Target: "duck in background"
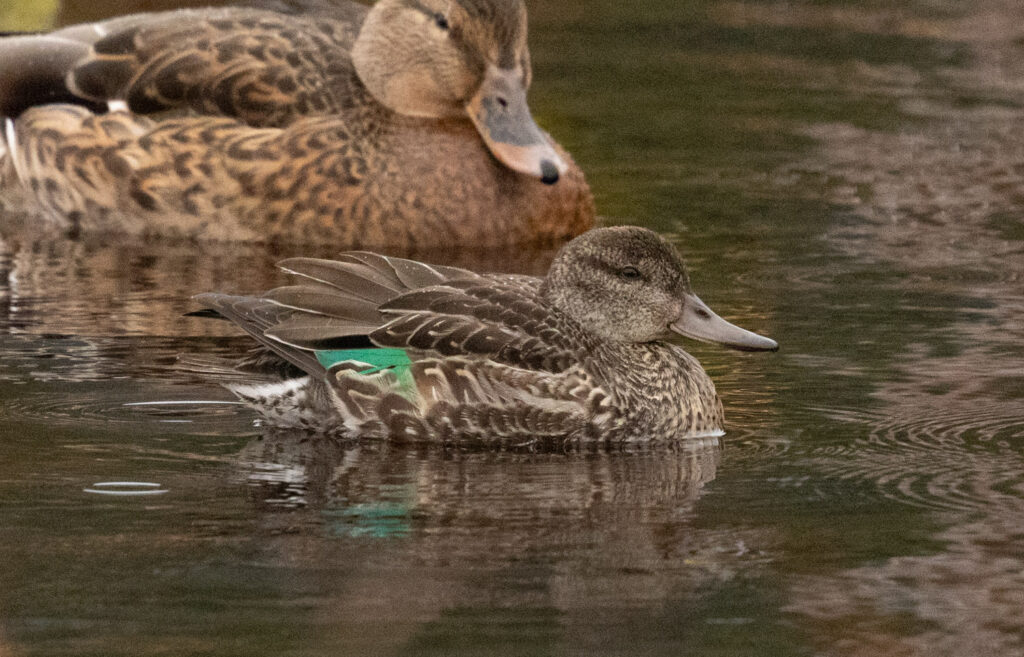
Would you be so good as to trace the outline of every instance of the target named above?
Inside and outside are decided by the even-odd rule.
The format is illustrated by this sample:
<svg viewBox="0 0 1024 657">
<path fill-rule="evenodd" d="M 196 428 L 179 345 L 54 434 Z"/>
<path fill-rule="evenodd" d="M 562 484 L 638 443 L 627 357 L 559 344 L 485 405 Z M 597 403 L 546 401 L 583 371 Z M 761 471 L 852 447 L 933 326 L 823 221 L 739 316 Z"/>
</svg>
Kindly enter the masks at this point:
<svg viewBox="0 0 1024 657">
<path fill-rule="evenodd" d="M 132 15 L 64 28 L 48 34 L 0 38 L 0 113 L 8 117 L 0 144 L 0 196 L 7 207 L 41 211 L 67 233 L 100 232 L 180 238 L 403 249 L 555 243 L 587 230 L 594 222 L 593 200 L 582 173 L 567 154 L 533 120 L 526 100 L 531 77 L 525 8 L 521 0 L 381 0 L 371 8 L 345 0 L 287 0 L 267 9 L 233 7 Z"/>
<path fill-rule="evenodd" d="M 562 247 L 545 278 L 506 274 L 488 275 L 363 252 L 344 253 L 335 261 L 293 257 L 279 266 L 305 280 L 255 297 L 205 293 L 197 297 L 213 314 L 231 320 L 302 375 L 292 378 L 269 375 L 257 382 L 230 364 L 202 357 L 185 358 L 184 365 L 218 377 L 272 425 L 352 436 L 412 441 L 520 443 L 549 440 L 639 442 L 721 433 L 724 411 L 712 381 L 695 358 L 667 338 L 682 335 L 743 350 L 777 350 L 777 342 L 732 325 L 711 311 L 692 291 L 685 266 L 675 249 L 656 233 L 636 226 L 593 229 Z"/>
</svg>

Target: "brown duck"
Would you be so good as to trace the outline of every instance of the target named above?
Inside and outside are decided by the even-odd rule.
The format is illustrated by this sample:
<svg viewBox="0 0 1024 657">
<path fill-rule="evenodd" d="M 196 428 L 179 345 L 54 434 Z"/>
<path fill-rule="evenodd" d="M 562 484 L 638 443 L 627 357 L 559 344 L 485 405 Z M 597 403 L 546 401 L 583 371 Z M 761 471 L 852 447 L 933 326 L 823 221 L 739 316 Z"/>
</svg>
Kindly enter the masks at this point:
<svg viewBox="0 0 1024 657">
<path fill-rule="evenodd" d="M 7 205 L 42 211 L 69 232 L 94 231 L 203 239 L 425 248 L 458 244 L 487 246 L 558 241 L 584 231 L 593 224 L 593 201 L 580 169 L 533 121 L 526 100 L 531 73 L 522 0 L 381 0 L 371 8 L 351 2 L 293 1 L 274 10 L 235 7 L 134 15 L 62 29 L 46 35 L 16 36 L 0 39 L 0 113 L 9 116 L 0 146 L 0 188 Z"/>
<path fill-rule="evenodd" d="M 293 258 L 280 263 L 283 269 L 301 277 L 301 282 L 254 297 L 206 293 L 196 298 L 204 305 L 239 325 L 262 345 L 301 370 L 296 378 L 254 377 L 209 360 L 191 361 L 208 373 L 235 379 L 228 387 L 274 425 L 358 436 L 414 441 L 469 442 L 523 442 L 554 440 L 627 442 L 663 440 L 722 432 L 723 410 L 712 381 L 695 358 L 666 339 L 679 334 L 744 350 L 776 350 L 777 342 L 732 325 L 714 313 L 692 292 L 687 272 L 677 252 L 657 234 L 635 226 L 592 230 L 562 246 L 545 278 L 485 274 L 361 252 L 342 253 L 338 261 Z"/>
</svg>

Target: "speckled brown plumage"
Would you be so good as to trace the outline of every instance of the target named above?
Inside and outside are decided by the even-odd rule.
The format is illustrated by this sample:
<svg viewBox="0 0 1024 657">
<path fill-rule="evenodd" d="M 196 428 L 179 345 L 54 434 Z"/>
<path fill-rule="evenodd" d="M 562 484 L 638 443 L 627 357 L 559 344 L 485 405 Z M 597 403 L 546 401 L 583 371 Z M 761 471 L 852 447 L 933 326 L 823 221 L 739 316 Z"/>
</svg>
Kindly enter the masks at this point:
<svg viewBox="0 0 1024 657">
<path fill-rule="evenodd" d="M 367 8 L 353 3 L 320 3 L 300 13 L 240 8 L 193 10 L 125 17 L 90 26 L 74 26 L 47 36 L 0 39 L 0 80 L 17 93 L 0 96 L 2 111 L 18 115 L 0 148 L 0 181 L 6 201 L 40 209 L 70 231 L 106 231 L 206 239 L 305 243 L 328 242 L 357 247 L 430 247 L 455 244 L 490 245 L 555 241 L 580 233 L 593 223 L 593 202 L 581 172 L 554 142 L 535 143 L 525 150 L 501 141 L 501 127 L 487 123 L 488 97 L 476 104 L 469 98 L 499 72 L 529 84 L 529 66 L 519 0 L 462 0 L 458 2 L 381 0 L 369 21 Z M 430 22 L 430 6 L 450 6 L 448 32 L 439 35 Z M 539 181 L 561 156 L 566 168 L 552 186 Z M 60 54 L 57 71 L 36 65 L 43 51 Z M 36 104 L 49 98 L 76 99 L 82 104 Z M 458 93 L 426 82 L 442 75 Z M 364 42 L 356 66 L 352 55 L 359 38 Z M 110 113 L 95 111 L 114 100 Z"/>
<path fill-rule="evenodd" d="M 721 431 L 723 423 L 722 407 L 711 380 L 692 356 L 665 340 L 696 309 L 710 325 L 721 326 L 720 341 L 745 349 L 774 349 L 777 345 L 718 319 L 691 293 L 685 269 L 674 250 L 650 230 L 630 228 L 595 229 L 562 248 L 546 278 L 479 274 L 365 253 L 342 254 L 340 261 L 290 259 L 281 267 L 305 279 L 301 284 L 275 289 L 258 298 L 204 293 L 198 300 L 236 323 L 276 353 L 310 374 L 299 383 L 230 387 L 276 424 L 372 437 L 411 440 L 509 442 L 548 440 L 646 441 Z M 394 368 L 375 369 L 351 360 L 325 367 L 317 361 L 317 351 L 351 346 L 361 340 L 368 346 L 404 350 L 416 391 L 401 391 L 401 376 Z"/>
</svg>

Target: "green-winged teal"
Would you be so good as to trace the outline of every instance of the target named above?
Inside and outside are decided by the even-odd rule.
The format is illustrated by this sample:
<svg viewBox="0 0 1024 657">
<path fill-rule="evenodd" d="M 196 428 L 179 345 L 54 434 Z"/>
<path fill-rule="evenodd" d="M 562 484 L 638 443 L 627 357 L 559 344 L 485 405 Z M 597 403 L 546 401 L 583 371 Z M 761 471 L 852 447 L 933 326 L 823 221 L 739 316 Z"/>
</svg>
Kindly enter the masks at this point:
<svg viewBox="0 0 1024 657">
<path fill-rule="evenodd" d="M 486 246 L 557 241 L 581 233 L 593 224 L 593 201 L 580 169 L 532 120 L 526 97 L 531 78 L 525 10 L 522 0 L 381 0 L 371 8 L 344 0 L 286 0 L 269 9 L 234 7 L 133 15 L 41 34 L 0 38 L 0 113 L 11 117 L 0 141 L 0 182 L 7 205 L 42 211 L 69 232 L 96 231 L 203 239 L 301 243 L 331 243 L 353 247 L 425 248 L 457 244 Z"/>
<path fill-rule="evenodd" d="M 203 305 L 238 324 L 263 345 L 308 374 L 288 381 L 228 384 L 240 398 L 259 410 L 271 424 L 360 436 L 418 441 L 520 441 L 555 439 L 646 441 L 722 431 L 723 411 L 713 383 L 693 356 L 665 340 L 675 333 L 744 350 L 776 350 L 776 342 L 725 322 L 693 294 L 684 265 L 676 251 L 653 231 L 634 227 L 593 229 L 561 248 L 546 277 L 477 273 L 363 252 L 343 253 L 337 261 L 298 258 L 282 261 L 281 268 L 305 279 L 298 285 L 277 288 L 257 297 L 204 294 L 196 297 Z"/>
</svg>

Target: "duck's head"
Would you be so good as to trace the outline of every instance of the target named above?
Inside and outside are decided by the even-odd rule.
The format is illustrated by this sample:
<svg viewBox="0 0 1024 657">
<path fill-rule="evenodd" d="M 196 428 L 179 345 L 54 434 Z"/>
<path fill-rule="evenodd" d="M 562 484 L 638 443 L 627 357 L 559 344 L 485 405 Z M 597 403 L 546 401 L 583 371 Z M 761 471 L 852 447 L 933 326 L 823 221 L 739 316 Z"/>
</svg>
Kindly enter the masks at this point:
<svg viewBox="0 0 1024 657">
<path fill-rule="evenodd" d="M 532 74 L 527 42 L 526 10 L 522 0 L 381 0 L 371 8 L 353 47 L 353 60 L 360 79 L 380 102 L 400 115 L 435 118 L 468 117 L 473 122 L 491 153 L 506 167 L 553 184 L 568 167 L 530 115 L 526 97 Z"/>
<path fill-rule="evenodd" d="M 614 227 L 591 230 L 568 243 L 557 254 L 540 291 L 553 305 L 605 340 L 638 343 L 665 339 L 674 333 L 747 351 L 777 350 L 779 345 L 775 341 L 738 327 L 721 318 L 693 293 L 685 266 L 674 248 L 653 231 L 637 227 Z"/>
</svg>

